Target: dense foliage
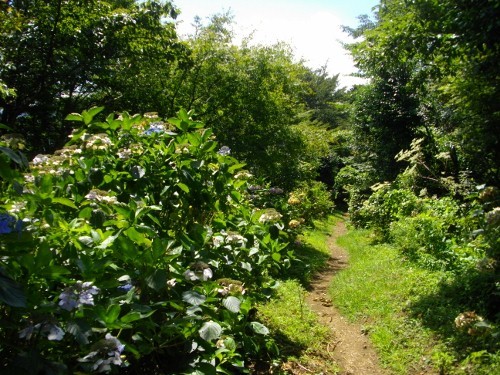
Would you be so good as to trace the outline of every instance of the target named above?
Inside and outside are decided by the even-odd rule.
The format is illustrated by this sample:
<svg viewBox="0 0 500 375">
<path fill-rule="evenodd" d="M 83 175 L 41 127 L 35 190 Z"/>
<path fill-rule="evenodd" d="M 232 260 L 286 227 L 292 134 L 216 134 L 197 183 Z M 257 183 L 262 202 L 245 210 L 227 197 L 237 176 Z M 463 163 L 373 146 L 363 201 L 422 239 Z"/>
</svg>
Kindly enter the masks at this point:
<svg viewBox="0 0 500 375">
<path fill-rule="evenodd" d="M 377 8 L 374 20 L 362 16 L 359 28 L 346 28 L 358 40 L 348 47 L 363 75 L 370 79 L 368 85 L 354 89 L 353 123 L 350 132 L 349 155 L 344 158 L 346 164 L 335 178 L 337 187 L 347 192 L 351 219 L 357 226 L 375 228 L 379 240 L 392 242 L 405 258 L 424 268 L 449 272 L 461 285 L 453 298 L 462 311 L 451 324 L 464 333 L 460 356 L 447 358 L 447 366 L 470 363 L 484 354 L 485 358 L 498 352 L 497 346 L 500 298 L 499 235 L 499 130 L 499 69 L 498 65 L 500 46 L 498 42 L 500 6 L 494 1 L 382 0 Z M 441 284 L 444 305 L 450 287 L 444 279 Z"/>
<path fill-rule="evenodd" d="M 246 181 L 250 176 L 225 146 L 221 147 L 214 141 L 212 131 L 191 120 L 185 111 L 165 122 L 154 116 L 109 115 L 103 123 L 92 119 L 103 107 L 68 116 L 69 120 L 81 122 L 66 146 L 52 155 L 36 155 L 28 170 L 21 172 L 9 167 L 9 159 L 20 162 L 20 152 L 2 147 L 2 201 L 0 242 L 1 260 L 0 296 L 2 321 L 0 326 L 2 369 L 18 373 L 94 371 L 105 372 L 124 365 L 168 372 L 205 373 L 244 371 L 254 360 L 265 360 L 266 354 L 276 350 L 266 327 L 252 318 L 254 302 L 266 294 L 278 272 L 290 264 L 290 247 L 299 221 L 282 224 L 282 214 L 272 207 L 259 207 L 248 191 L 255 191 Z M 262 188 L 262 194 L 282 195 L 283 191 Z"/>
<path fill-rule="evenodd" d="M 29 1 L 14 0 L 0 3 L 0 54 L 2 61 L 0 68 L 0 81 L 10 90 L 10 95 L 0 95 L 1 120 L 26 138 L 34 152 L 51 152 L 64 144 L 72 125 L 63 121 L 65 115 L 73 111 L 80 111 L 97 102 L 102 103 L 112 109 L 136 109 L 124 105 L 134 101 L 144 100 L 148 104 L 164 104 L 155 102 L 158 73 L 186 58 L 185 48 L 177 39 L 172 18 L 176 16 L 176 11 L 169 2 L 120 0 L 75 2 L 67 0 L 47 1 L 40 0 Z M 129 84 L 137 77 L 141 77 L 141 85 Z"/>
<path fill-rule="evenodd" d="M 30 2 L 17 1 L 1 3 L 0 76 L 0 120 L 27 139 L 27 151 L 30 156 L 53 151 L 63 146 L 73 126 L 62 119 L 68 112 L 79 112 L 93 105 L 105 105 L 108 110 L 135 113 L 159 112 L 160 116 L 170 116 L 181 108 L 196 113 L 197 118 L 212 128 L 220 141 L 229 146 L 237 157 L 247 162 L 251 170 L 276 185 L 292 189 L 297 181 L 304 181 L 315 177 L 323 159 L 329 155 L 327 141 L 311 128 L 302 132 L 300 114 L 309 111 L 332 126 L 345 120 L 345 109 L 340 103 L 345 93 L 338 88 L 338 78 L 327 76 L 324 70 L 313 71 L 296 62 L 289 46 L 282 44 L 271 46 L 253 45 L 249 37 L 236 46 L 231 29 L 231 18 L 226 15 L 213 16 L 206 25 L 197 19 L 197 32 L 182 42 L 176 35 L 174 20 L 178 11 L 167 1 L 92 1 L 83 3 L 62 0 L 53 2 L 38 1 Z M 315 142 L 321 147 L 308 147 Z"/>
<path fill-rule="evenodd" d="M 449 361 L 466 361 L 497 352 L 500 248 L 499 237 L 499 61 L 500 7 L 494 0 L 381 0 L 373 18 L 362 16 L 360 27 L 345 29 L 358 40 L 347 46 L 367 84 L 349 90 L 339 89 L 338 76 L 328 76 L 325 66 L 313 71 L 296 61 L 288 44 L 256 45 L 250 37 L 235 43 L 230 15 L 214 15 L 206 24 L 196 19 L 196 32 L 182 40 L 177 35 L 174 21 L 179 11 L 170 1 L 137 1 L 133 0 L 71 1 L 14 0 L 0 2 L 0 200 L 0 357 L 8 370 L 39 372 L 109 371 L 127 363 L 134 369 L 212 373 L 240 371 L 277 350 L 265 327 L 254 319 L 254 302 L 268 294 L 274 279 L 293 259 L 291 244 L 301 227 L 332 210 L 332 196 L 347 203 L 351 221 L 357 226 L 375 228 L 379 240 L 392 242 L 414 266 L 445 272 L 463 283 L 458 304 L 462 312 L 454 323 L 464 334 L 464 357 Z M 99 104 L 120 117 L 104 115 Z"/>
</svg>

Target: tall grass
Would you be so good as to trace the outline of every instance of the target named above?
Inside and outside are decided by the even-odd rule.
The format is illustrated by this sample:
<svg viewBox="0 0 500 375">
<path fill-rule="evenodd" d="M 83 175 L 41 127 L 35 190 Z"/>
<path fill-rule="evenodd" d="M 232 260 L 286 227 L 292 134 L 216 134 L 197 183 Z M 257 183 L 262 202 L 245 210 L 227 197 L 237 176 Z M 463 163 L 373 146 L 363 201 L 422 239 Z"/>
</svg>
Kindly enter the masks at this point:
<svg viewBox="0 0 500 375">
<path fill-rule="evenodd" d="M 372 245 L 371 240 L 371 232 L 364 230 L 352 230 L 347 234 L 339 239 L 338 243 L 348 251 L 350 256 L 349 268 L 339 273 L 334 279 L 329 290 L 334 303 L 351 321 L 355 321 L 364 325 L 364 330 L 370 337 L 380 355 L 382 364 L 397 374 L 439 373 L 446 374 L 500 374 L 499 356 L 484 352 L 474 352 L 474 338 L 465 338 L 454 326 L 454 318 L 460 313 L 462 308 L 455 295 L 443 295 L 443 285 L 454 285 L 454 274 L 443 271 L 431 271 L 423 269 L 408 261 L 393 247 L 386 245 Z"/>
</svg>

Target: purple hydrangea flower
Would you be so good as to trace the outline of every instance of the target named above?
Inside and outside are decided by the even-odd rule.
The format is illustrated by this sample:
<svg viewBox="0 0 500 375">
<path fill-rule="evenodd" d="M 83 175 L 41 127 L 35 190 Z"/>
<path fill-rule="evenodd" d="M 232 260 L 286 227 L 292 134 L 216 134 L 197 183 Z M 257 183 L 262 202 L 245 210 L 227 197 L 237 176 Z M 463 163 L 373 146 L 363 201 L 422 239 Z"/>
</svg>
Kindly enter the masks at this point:
<svg viewBox="0 0 500 375">
<path fill-rule="evenodd" d="M 104 340 L 99 341 L 95 347 L 96 349 L 84 357 L 78 360 L 81 362 L 93 362 L 92 369 L 100 373 L 111 371 L 111 364 L 119 366 L 123 363 L 121 355 L 125 346 L 115 337 L 108 333 L 106 335 Z"/>
<path fill-rule="evenodd" d="M 64 292 L 61 293 L 59 297 L 60 299 L 59 306 L 63 309 L 70 311 L 84 304 L 87 305 L 94 305 L 94 301 L 93 296 L 99 293 L 99 289 L 90 282 L 77 281 L 73 287 L 66 288 Z"/>
<path fill-rule="evenodd" d="M 270 194 L 276 195 L 280 195 L 284 193 L 284 190 L 280 188 L 276 187 L 273 187 L 268 190 Z"/>
<path fill-rule="evenodd" d="M 231 149 L 227 146 L 223 146 L 219 149 L 218 154 L 219 154 L 223 156 L 226 156 L 230 154 L 231 153 Z"/>
<path fill-rule="evenodd" d="M 23 338 L 27 340 L 30 340 L 34 332 L 38 332 L 47 335 L 47 339 L 51 341 L 58 341 L 62 340 L 65 334 L 62 328 L 61 328 L 55 324 L 51 323 L 39 323 L 35 325 L 30 325 L 24 329 L 19 332 L 19 338 Z"/>
<path fill-rule="evenodd" d="M 151 123 L 149 128 L 145 131 L 144 132 L 145 135 L 147 135 L 163 133 L 165 132 L 165 127 L 163 122 L 154 122 L 152 123 Z"/>
</svg>

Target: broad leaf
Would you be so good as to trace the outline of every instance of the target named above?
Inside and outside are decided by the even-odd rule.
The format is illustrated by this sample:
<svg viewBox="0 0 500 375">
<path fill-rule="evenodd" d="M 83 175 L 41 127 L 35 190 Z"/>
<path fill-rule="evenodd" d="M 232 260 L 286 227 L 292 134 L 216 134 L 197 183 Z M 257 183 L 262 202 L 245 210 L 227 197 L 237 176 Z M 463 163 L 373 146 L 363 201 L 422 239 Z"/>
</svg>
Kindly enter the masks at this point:
<svg viewBox="0 0 500 375">
<path fill-rule="evenodd" d="M 14 307 L 26 307 L 26 298 L 22 289 L 22 287 L 9 277 L 0 272 L 0 301 Z"/>
<path fill-rule="evenodd" d="M 223 305 L 230 311 L 234 313 L 238 313 L 240 310 L 241 301 L 237 298 L 233 296 L 229 296 L 223 300 Z"/>
<path fill-rule="evenodd" d="M 205 340 L 208 341 L 214 340 L 219 338 L 222 332 L 222 328 L 218 323 L 211 321 L 207 322 L 205 322 L 201 329 L 199 331 L 200 336 Z"/>
<path fill-rule="evenodd" d="M 268 335 L 270 331 L 269 330 L 266 326 L 259 322 L 254 322 L 256 321 L 252 322 L 251 321 L 250 325 L 254 332 L 258 334 L 264 335 Z"/>
<path fill-rule="evenodd" d="M 182 295 L 182 300 L 194 306 L 196 306 L 200 305 L 204 303 L 207 297 L 195 291 L 184 291 Z"/>
</svg>

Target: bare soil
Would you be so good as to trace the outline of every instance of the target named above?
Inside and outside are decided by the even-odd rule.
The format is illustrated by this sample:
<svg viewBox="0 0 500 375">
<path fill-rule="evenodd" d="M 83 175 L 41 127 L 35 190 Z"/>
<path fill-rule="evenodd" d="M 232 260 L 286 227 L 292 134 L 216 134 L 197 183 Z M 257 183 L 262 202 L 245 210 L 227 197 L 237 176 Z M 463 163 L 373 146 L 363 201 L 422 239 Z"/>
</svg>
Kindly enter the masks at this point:
<svg viewBox="0 0 500 375">
<path fill-rule="evenodd" d="M 346 233 L 346 227 L 344 222 L 340 221 L 328 238 L 328 245 L 331 252 L 330 258 L 321 273 L 317 274 L 312 283 L 306 299 L 312 310 L 317 313 L 320 321 L 332 331 L 332 340 L 324 344 L 325 354 L 336 362 L 341 369 L 340 375 L 384 375 L 388 373 L 381 368 L 377 355 L 363 329 L 360 325 L 351 323 L 341 315 L 328 296 L 328 288 L 337 273 L 348 266 L 348 254 L 344 249 L 337 245 L 337 238 Z M 319 372 L 315 365 L 314 372 L 304 367 L 302 373 L 328 374 L 326 372 Z"/>
</svg>

